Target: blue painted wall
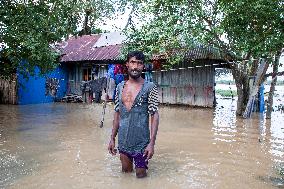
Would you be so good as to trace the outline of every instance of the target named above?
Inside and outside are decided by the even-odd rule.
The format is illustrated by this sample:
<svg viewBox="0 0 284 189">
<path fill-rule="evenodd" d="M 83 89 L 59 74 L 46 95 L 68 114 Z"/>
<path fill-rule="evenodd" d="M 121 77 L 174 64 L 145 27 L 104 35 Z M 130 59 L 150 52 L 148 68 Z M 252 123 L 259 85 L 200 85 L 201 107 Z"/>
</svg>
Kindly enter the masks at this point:
<svg viewBox="0 0 284 189">
<path fill-rule="evenodd" d="M 57 93 L 56 98 L 61 98 L 66 94 L 68 78 L 68 70 L 66 66 L 62 65 L 58 67 L 55 70 L 44 76 L 40 76 L 39 73 L 39 68 L 35 67 L 35 76 L 28 75 L 28 80 L 22 77 L 24 76 L 20 74 L 18 74 L 18 104 L 22 105 L 26 104 L 30 104 L 45 103 L 54 102 L 55 98 L 53 97 L 49 94 L 46 96 L 46 87 L 45 89 L 46 78 L 54 78 L 59 79 L 59 87 Z"/>
</svg>

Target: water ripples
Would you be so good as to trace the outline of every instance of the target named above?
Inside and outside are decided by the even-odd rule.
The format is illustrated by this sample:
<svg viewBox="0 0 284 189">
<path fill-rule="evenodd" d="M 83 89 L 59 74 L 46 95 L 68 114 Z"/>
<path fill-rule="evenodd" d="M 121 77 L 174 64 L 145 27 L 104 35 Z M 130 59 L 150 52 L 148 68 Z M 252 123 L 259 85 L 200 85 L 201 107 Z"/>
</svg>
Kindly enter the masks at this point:
<svg viewBox="0 0 284 189">
<path fill-rule="evenodd" d="M 148 178 L 143 180 L 136 180 L 135 173 L 129 174 L 122 174 L 120 165 L 119 156 L 110 156 L 106 150 L 111 131 L 112 121 L 112 106 L 107 106 L 104 128 L 99 128 L 102 105 L 72 104 L 53 104 L 18 106 L 0 106 L 0 173 L 1 179 L 0 186 L 5 187 L 18 188 L 24 186 L 28 188 L 108 188 L 113 187 L 118 189 L 135 188 L 220 188 L 267 188 L 283 186 L 281 178 L 277 172 L 279 168 L 283 167 L 284 143 L 283 129 L 281 124 L 284 120 L 283 116 L 277 114 L 271 121 L 266 120 L 260 115 L 253 115 L 252 119 L 248 120 L 238 119 L 235 114 L 235 102 L 230 101 L 223 104 L 219 103 L 215 110 L 210 109 L 161 107 L 160 112 L 161 119 L 154 158 L 150 160 Z"/>
</svg>

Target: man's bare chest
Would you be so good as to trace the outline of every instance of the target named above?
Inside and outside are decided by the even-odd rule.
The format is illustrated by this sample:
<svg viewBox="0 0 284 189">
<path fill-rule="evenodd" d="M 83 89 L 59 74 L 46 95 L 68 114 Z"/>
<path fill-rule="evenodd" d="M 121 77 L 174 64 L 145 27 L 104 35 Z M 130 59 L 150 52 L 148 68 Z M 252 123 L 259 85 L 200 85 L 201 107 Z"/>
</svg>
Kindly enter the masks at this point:
<svg viewBox="0 0 284 189">
<path fill-rule="evenodd" d="M 123 88 L 122 97 L 122 102 L 127 109 L 128 110 L 130 110 L 134 102 L 142 87 L 142 85 L 131 86 L 127 86 L 127 85 Z"/>
</svg>

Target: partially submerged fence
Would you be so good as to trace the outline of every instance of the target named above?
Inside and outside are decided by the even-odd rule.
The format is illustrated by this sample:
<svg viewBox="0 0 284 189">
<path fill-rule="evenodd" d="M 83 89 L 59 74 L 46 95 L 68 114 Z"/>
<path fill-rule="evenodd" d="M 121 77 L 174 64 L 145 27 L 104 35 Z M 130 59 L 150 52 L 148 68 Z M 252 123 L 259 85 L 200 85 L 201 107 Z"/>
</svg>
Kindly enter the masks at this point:
<svg viewBox="0 0 284 189">
<path fill-rule="evenodd" d="M 0 104 L 17 104 L 17 84 L 16 79 L 5 79 L 0 77 Z"/>
</svg>

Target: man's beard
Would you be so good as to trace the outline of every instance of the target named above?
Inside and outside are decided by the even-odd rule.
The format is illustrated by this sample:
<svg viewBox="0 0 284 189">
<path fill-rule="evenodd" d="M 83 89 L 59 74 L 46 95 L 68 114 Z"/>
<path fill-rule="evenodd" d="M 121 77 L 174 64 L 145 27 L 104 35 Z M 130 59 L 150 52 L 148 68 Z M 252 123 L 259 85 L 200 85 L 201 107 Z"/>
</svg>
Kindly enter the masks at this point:
<svg viewBox="0 0 284 189">
<path fill-rule="evenodd" d="M 133 79 L 137 79 L 142 75 L 142 71 L 135 69 L 133 70 L 129 70 L 128 72 L 129 76 Z"/>
</svg>

